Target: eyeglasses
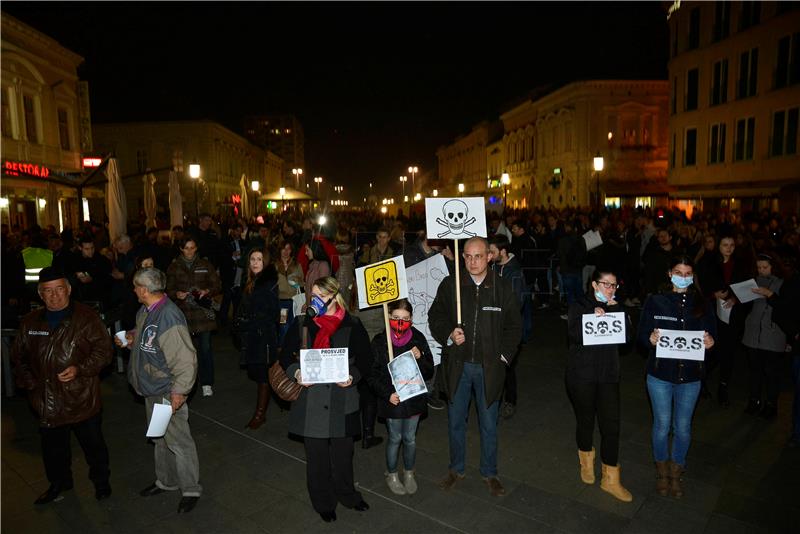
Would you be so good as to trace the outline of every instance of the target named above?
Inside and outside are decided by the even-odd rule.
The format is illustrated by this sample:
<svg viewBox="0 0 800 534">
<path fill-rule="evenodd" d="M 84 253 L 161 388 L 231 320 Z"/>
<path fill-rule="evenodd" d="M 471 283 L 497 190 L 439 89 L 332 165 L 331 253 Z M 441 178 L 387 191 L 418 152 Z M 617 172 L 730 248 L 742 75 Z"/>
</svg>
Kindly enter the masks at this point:
<svg viewBox="0 0 800 534">
<path fill-rule="evenodd" d="M 601 285 L 606 288 L 609 289 L 615 289 L 619 287 L 619 285 L 620 284 L 603 281 L 597 281 L 597 284 Z"/>
</svg>

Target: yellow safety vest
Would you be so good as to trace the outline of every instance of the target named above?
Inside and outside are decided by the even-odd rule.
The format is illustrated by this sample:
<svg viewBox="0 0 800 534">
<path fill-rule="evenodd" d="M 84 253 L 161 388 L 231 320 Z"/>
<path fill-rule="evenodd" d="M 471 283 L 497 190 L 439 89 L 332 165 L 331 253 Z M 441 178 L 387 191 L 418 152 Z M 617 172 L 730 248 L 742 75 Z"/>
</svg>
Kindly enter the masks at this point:
<svg viewBox="0 0 800 534">
<path fill-rule="evenodd" d="M 33 247 L 29 247 L 22 250 L 22 255 L 25 266 L 25 282 L 38 283 L 40 271 L 44 268 L 52 265 L 53 258 L 53 254 L 52 250 Z"/>
</svg>

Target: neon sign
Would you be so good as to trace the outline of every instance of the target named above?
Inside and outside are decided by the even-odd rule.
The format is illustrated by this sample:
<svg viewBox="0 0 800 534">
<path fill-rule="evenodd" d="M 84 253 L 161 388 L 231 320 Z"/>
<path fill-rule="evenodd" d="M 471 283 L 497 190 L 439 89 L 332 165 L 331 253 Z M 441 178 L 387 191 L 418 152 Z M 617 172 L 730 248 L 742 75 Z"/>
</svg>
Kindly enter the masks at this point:
<svg viewBox="0 0 800 534">
<path fill-rule="evenodd" d="M 50 173 L 50 169 L 44 166 L 35 165 L 35 164 L 6 160 L 3 165 L 4 173 L 10 176 L 18 176 L 22 174 L 38 177 L 45 178 L 49 177 Z"/>
<path fill-rule="evenodd" d="M 100 166 L 102 162 L 102 158 L 96 157 L 83 157 L 82 160 L 83 167 L 88 168 L 95 168 Z"/>
<path fill-rule="evenodd" d="M 241 202 L 241 196 L 238 194 L 232 194 L 231 197 L 231 202 L 234 204 L 240 204 Z"/>
</svg>

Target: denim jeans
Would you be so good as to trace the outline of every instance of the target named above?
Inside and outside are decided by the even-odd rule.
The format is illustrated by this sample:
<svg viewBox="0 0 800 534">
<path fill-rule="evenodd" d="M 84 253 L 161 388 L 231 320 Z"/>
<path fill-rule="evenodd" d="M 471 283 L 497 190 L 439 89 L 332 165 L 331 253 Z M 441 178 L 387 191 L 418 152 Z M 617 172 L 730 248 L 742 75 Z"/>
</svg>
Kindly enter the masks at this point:
<svg viewBox="0 0 800 534">
<path fill-rule="evenodd" d="M 403 419 L 397 419 L 387 418 L 386 422 L 387 426 L 388 439 L 386 449 L 386 458 L 387 472 L 392 473 L 397 472 L 398 457 L 401 441 L 403 446 L 403 463 L 406 471 L 414 470 L 416 454 L 416 433 L 419 421 L 419 416 L 417 415 Z"/>
<path fill-rule="evenodd" d="M 198 381 L 201 386 L 208 385 L 213 385 L 214 381 L 214 366 L 213 355 L 211 347 L 211 331 L 203 331 L 192 336 L 193 343 L 197 352 L 198 372 Z"/>
<path fill-rule="evenodd" d="M 581 273 L 569 273 L 561 275 L 562 279 L 563 290 L 566 295 L 567 304 L 569 305 L 573 303 L 582 295 L 581 286 Z"/>
<path fill-rule="evenodd" d="M 670 459 L 668 441 L 671 426 L 673 435 L 672 454 L 672 462 L 685 466 L 686 456 L 691 440 L 691 422 L 701 387 L 700 381 L 677 384 L 661 380 L 647 374 L 647 387 L 650 397 L 653 411 L 654 421 L 652 431 L 653 450 L 655 461 L 662 462 Z"/>
<path fill-rule="evenodd" d="M 448 420 L 450 459 L 450 469 L 459 474 L 465 474 L 466 432 L 470 401 L 474 392 L 481 436 L 480 472 L 483 477 L 493 477 L 497 475 L 497 425 L 499 409 L 499 401 L 495 401 L 487 407 L 484 392 L 484 372 L 481 364 L 465 363 L 457 388 L 448 408 Z"/>
</svg>

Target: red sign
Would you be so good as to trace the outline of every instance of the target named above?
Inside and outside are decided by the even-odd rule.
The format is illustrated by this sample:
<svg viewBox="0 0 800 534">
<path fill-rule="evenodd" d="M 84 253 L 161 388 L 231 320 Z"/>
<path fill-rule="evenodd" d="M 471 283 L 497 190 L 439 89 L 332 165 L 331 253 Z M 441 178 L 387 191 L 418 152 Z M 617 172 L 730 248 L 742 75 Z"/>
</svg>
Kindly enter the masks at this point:
<svg viewBox="0 0 800 534">
<path fill-rule="evenodd" d="M 241 196 L 238 194 L 232 194 L 231 197 L 231 202 L 234 204 L 240 204 L 241 202 Z"/>
<path fill-rule="evenodd" d="M 29 163 L 6 160 L 3 165 L 5 174 L 12 176 L 18 176 L 22 173 L 31 176 L 46 178 L 50 176 L 50 169 L 44 166 L 41 166 Z"/>
<path fill-rule="evenodd" d="M 102 162 L 102 158 L 96 157 L 82 157 L 82 163 L 84 168 L 95 168 L 100 166 Z"/>
</svg>

